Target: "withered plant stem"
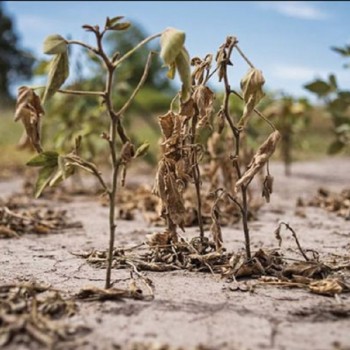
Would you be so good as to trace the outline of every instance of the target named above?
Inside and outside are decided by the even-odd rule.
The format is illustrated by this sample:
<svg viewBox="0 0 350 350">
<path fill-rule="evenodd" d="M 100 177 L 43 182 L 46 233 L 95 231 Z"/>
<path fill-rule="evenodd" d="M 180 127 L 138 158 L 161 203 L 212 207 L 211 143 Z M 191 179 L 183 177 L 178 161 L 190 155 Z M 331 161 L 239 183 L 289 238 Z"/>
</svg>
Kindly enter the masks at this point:
<svg viewBox="0 0 350 350">
<path fill-rule="evenodd" d="M 200 187 L 200 171 L 198 163 L 197 151 L 196 147 L 193 147 L 192 156 L 192 172 L 195 185 L 197 201 L 197 215 L 198 223 L 200 231 L 200 238 L 203 243 L 204 237 L 204 230 L 202 216 L 202 205 Z M 198 110 L 197 108 L 195 114 L 192 119 L 191 132 L 191 143 L 194 145 L 196 141 L 196 128 L 198 120 Z"/>
<path fill-rule="evenodd" d="M 241 56 L 251 68 L 255 68 L 251 61 L 250 61 L 240 48 L 237 44 L 236 42 L 234 46 Z"/>
<path fill-rule="evenodd" d="M 284 225 L 292 234 L 292 235 L 296 242 L 298 248 L 300 252 L 306 261 L 308 261 L 310 260 L 307 256 L 302 248 L 298 239 L 296 233 L 292 227 L 287 223 L 283 222 L 281 222 L 280 225 Z"/>
<path fill-rule="evenodd" d="M 229 82 L 227 71 L 227 66 L 230 61 L 230 57 L 232 53 L 233 48 L 236 47 L 237 49 L 237 41 L 233 40 L 230 44 L 227 50 L 227 57 L 223 79 L 224 80 L 225 90 L 223 105 L 223 113 L 228 123 L 233 135 L 235 139 L 235 153 L 232 159 L 235 169 L 239 180 L 242 176 L 239 163 L 240 151 L 240 137 L 241 129 L 237 128 L 234 124 L 232 119 L 230 115 L 229 106 L 229 99 L 232 92 Z M 242 204 L 238 206 L 241 212 L 243 228 L 245 240 L 245 247 L 247 260 L 251 260 L 250 237 L 248 223 L 248 211 L 247 190 L 247 186 L 241 186 Z M 249 64 L 249 60 L 246 62 Z M 242 54 L 240 50 L 238 51 Z"/>
<path fill-rule="evenodd" d="M 89 96 L 97 96 L 104 97 L 104 92 L 100 91 L 86 91 L 68 90 L 60 89 L 56 91 L 58 92 L 58 93 L 74 95 Z"/>
<path fill-rule="evenodd" d="M 258 109 L 254 108 L 253 111 L 269 125 L 273 130 L 273 131 L 277 130 L 275 126 L 261 113 Z M 242 96 L 237 92 L 235 90 L 231 90 L 231 94 L 232 93 L 238 97 L 243 101 L 244 100 Z"/>
</svg>

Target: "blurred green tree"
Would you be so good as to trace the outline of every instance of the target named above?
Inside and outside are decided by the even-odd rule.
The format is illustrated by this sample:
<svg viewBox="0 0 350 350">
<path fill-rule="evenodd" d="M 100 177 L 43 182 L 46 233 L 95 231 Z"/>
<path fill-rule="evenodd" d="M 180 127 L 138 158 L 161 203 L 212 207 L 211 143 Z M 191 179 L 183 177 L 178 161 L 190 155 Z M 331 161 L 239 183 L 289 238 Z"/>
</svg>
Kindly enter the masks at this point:
<svg viewBox="0 0 350 350">
<path fill-rule="evenodd" d="M 30 52 L 21 48 L 20 49 L 18 36 L 15 32 L 14 26 L 12 18 L 5 14 L 2 1 L 0 1 L 0 102 L 4 103 L 10 101 L 10 86 L 21 79 L 26 79 L 31 77 L 32 66 L 34 62 L 34 58 Z"/>
</svg>

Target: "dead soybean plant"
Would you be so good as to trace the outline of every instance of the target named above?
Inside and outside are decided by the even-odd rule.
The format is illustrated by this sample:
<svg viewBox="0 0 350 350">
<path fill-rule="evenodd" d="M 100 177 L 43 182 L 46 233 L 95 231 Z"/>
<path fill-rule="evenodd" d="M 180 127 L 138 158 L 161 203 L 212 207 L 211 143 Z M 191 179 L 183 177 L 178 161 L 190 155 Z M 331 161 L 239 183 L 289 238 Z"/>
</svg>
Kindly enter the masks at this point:
<svg viewBox="0 0 350 350">
<path fill-rule="evenodd" d="M 194 183 L 197 195 L 198 219 L 201 240 L 203 241 L 204 233 L 201 214 L 201 197 L 200 190 L 201 176 L 198 164 L 198 151 L 204 146 L 197 143 L 197 135 L 201 128 L 210 124 L 210 117 L 213 107 L 214 93 L 206 85 L 217 71 L 220 80 L 224 85 L 224 97 L 215 121 L 218 125 L 219 136 L 226 126 L 232 134 L 234 140 L 232 153 L 229 160 L 232 165 L 231 169 L 236 173 L 231 175 L 235 183 L 231 191 L 219 188 L 215 192 L 216 199 L 212 208 L 212 221 L 211 230 L 217 251 L 222 247 L 222 240 L 220 224 L 220 200 L 225 197 L 234 203 L 239 209 L 242 217 L 246 255 L 247 259 L 251 261 L 250 237 L 248 225 L 248 202 L 247 195 L 249 184 L 266 164 L 267 172 L 263 186 L 263 195 L 268 202 L 272 191 L 273 179 L 269 172 L 268 162 L 273 153 L 280 138 L 280 134 L 276 129 L 255 107 L 264 96 L 262 87 L 265 82 L 261 71 L 255 68 L 239 47 L 237 38 L 230 35 L 216 53 L 216 68 L 211 70 L 213 55 L 207 55 L 203 60 L 197 57 L 193 58 L 191 63 L 195 68 L 190 76 L 189 67 L 181 62 L 179 73 L 187 79 L 191 78 L 191 90 L 183 89 L 180 96 L 179 111 L 175 112 L 171 109 L 168 113 L 158 118 L 163 135 L 162 157 L 159 163 L 155 184 L 154 193 L 160 197 L 162 202 L 162 216 L 166 219 L 167 229 L 162 237 L 157 234 L 150 238 L 153 246 L 158 238 L 162 242 L 177 241 L 176 226 L 183 228 L 183 221 L 185 210 L 182 192 L 189 182 Z M 241 144 L 247 125 L 254 112 L 264 119 L 271 127 L 273 131 L 256 152 L 246 169 L 241 169 L 245 162 Z M 242 96 L 231 88 L 228 75 L 228 68 L 232 65 L 231 56 L 234 50 L 238 52 L 248 64 L 249 70 L 241 82 Z M 176 33 L 172 33 L 172 41 L 177 41 L 175 46 L 177 50 L 169 52 L 163 47 L 163 57 L 170 55 L 163 60 L 170 65 L 170 75 L 172 75 L 174 67 L 172 63 L 180 54 L 189 61 L 188 55 Z M 230 114 L 230 97 L 233 93 L 244 101 L 245 105 L 242 116 L 238 121 L 234 121 Z"/>
<path fill-rule="evenodd" d="M 84 42 L 66 39 L 57 34 L 48 36 L 44 42 L 44 53 L 53 56 L 50 66 L 47 83 L 44 89 L 42 101 L 33 88 L 24 86 L 19 88 L 15 116 L 15 121 L 19 120 L 23 121 L 28 139 L 38 154 L 26 164 L 30 166 L 40 167 L 39 174 L 35 187 L 35 196 L 38 197 L 47 186 L 53 186 L 72 175 L 76 168 L 80 168 L 95 176 L 109 200 L 109 220 L 110 236 L 107 261 L 105 288 L 111 288 L 111 272 L 116 229 L 115 214 L 115 201 L 119 180 L 123 186 L 125 180 L 126 168 L 133 159 L 142 155 L 147 151 L 147 144 L 141 145 L 138 150 L 127 135 L 122 123 L 123 116 L 146 80 L 155 52 L 150 52 L 146 62 L 143 74 L 134 90 L 126 102 L 119 110 L 115 110 L 113 103 L 113 93 L 112 89 L 116 70 L 121 68 L 122 64 L 141 47 L 152 40 L 162 36 L 162 46 L 167 48 L 168 52 L 173 52 L 177 50 L 176 45 L 172 40 L 173 36 L 168 34 L 174 33 L 184 42 L 184 33 L 172 29 L 147 37 L 128 52 L 121 55 L 118 51 L 109 57 L 105 50 L 103 38 L 110 31 L 119 31 L 128 30 L 130 22 L 122 22 L 123 16 L 107 18 L 103 30 L 99 26 L 83 25 L 83 29 L 93 34 L 96 41 L 96 46 L 92 46 Z M 77 138 L 75 146 L 71 153 L 62 155 L 54 151 L 44 151 L 40 140 L 40 124 L 44 111 L 43 105 L 56 93 L 80 96 L 92 96 L 100 99 L 109 120 L 109 131 L 104 132 L 101 136 L 106 142 L 109 148 L 112 171 L 110 184 L 106 181 L 96 165 L 83 159 L 79 154 L 81 139 Z M 69 73 L 69 64 L 68 47 L 74 45 L 79 46 L 89 51 L 92 56 L 101 60 L 104 66 L 105 82 L 105 89 L 101 91 L 81 91 L 60 89 L 68 77 Z M 173 73 L 175 68 L 179 69 L 181 78 L 184 82 L 183 94 L 190 88 L 186 80 L 186 52 L 182 50 L 174 62 L 169 61 L 171 54 L 167 56 L 162 55 L 166 63 L 170 65 Z M 122 145 L 118 153 L 117 142 L 118 140 Z"/>
</svg>

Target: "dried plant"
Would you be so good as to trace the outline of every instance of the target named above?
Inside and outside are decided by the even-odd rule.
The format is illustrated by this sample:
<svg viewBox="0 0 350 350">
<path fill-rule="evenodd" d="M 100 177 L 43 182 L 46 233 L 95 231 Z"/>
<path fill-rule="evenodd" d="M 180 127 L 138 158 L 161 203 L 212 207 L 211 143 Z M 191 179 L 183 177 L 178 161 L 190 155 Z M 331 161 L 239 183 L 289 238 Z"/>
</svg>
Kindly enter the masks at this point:
<svg viewBox="0 0 350 350">
<path fill-rule="evenodd" d="M 224 181 L 224 188 L 214 189 L 214 198 L 210 215 L 212 220 L 211 231 L 217 249 L 222 248 L 222 238 L 220 226 L 220 205 L 223 201 L 230 202 L 238 208 L 242 217 L 247 258 L 251 260 L 250 241 L 248 223 L 248 189 L 251 182 L 265 165 L 267 169 L 267 175 L 263 183 L 263 196 L 269 201 L 272 190 L 273 177 L 269 174 L 268 161 L 274 152 L 280 138 L 280 134 L 276 129 L 255 107 L 264 95 L 262 88 L 265 81 L 261 71 L 255 68 L 238 46 L 238 40 L 230 35 L 219 49 L 215 57 L 216 67 L 212 69 L 213 55 L 209 54 L 203 59 L 196 57 L 192 58 L 191 64 L 194 68 L 191 75 L 191 87 L 189 91 L 182 89 L 178 111 L 171 110 L 163 116 L 159 117 L 159 121 L 163 135 L 162 152 L 162 157 L 159 163 L 154 193 L 160 197 L 162 202 L 162 216 L 167 220 L 167 229 L 164 234 L 176 243 L 177 238 L 176 231 L 177 226 L 183 229 L 185 209 L 183 192 L 189 183 L 193 183 L 196 189 L 198 222 L 200 231 L 200 239 L 204 238 L 201 191 L 201 177 L 198 154 L 206 147 L 198 142 L 198 134 L 205 127 L 219 130 L 214 132 L 208 140 L 207 148 L 211 159 L 206 175 L 213 185 L 217 180 L 219 168 L 223 169 Z M 247 165 L 247 155 L 241 147 L 244 138 L 247 125 L 254 112 L 264 119 L 272 127 L 273 132 L 259 148 Z M 231 56 L 234 49 L 242 56 L 249 66 L 249 70 L 246 76 L 241 80 L 242 95 L 232 90 L 228 76 L 228 68 L 231 64 Z M 216 114 L 217 118 L 212 122 L 213 102 L 216 96 L 207 85 L 216 71 L 224 86 L 224 97 L 219 110 Z M 244 102 L 243 114 L 239 120 L 234 121 L 230 114 L 230 94 L 238 95 Z M 231 145 L 232 149 L 228 158 L 217 161 L 218 148 L 224 138 L 224 148 Z M 227 125 L 232 135 L 231 142 L 227 143 L 227 131 L 223 132 Z M 179 38 L 174 36 L 173 40 L 179 40 L 178 52 L 185 50 L 180 46 L 184 44 Z M 165 47 L 163 51 L 168 54 Z M 242 169 L 246 163 L 247 167 Z"/>
<path fill-rule="evenodd" d="M 43 92 L 42 102 L 35 92 L 34 88 L 24 87 L 19 88 L 15 120 L 21 119 L 25 127 L 27 138 L 39 154 L 28 162 L 29 166 L 40 167 L 39 175 L 35 188 L 35 196 L 38 197 L 47 186 L 53 186 L 71 176 L 77 168 L 83 169 L 96 177 L 103 191 L 107 194 L 109 202 L 109 218 L 110 238 L 107 259 L 106 279 L 105 288 L 111 288 L 111 278 L 112 256 L 114 248 L 116 224 L 115 220 L 116 212 L 115 200 L 119 181 L 124 186 L 127 167 L 134 158 L 141 156 L 147 151 L 147 145 L 142 145 L 137 149 L 125 132 L 122 121 L 123 117 L 146 80 L 155 52 L 149 52 L 143 73 L 137 85 L 125 103 L 119 110 L 115 109 L 112 100 L 112 88 L 116 70 L 120 68 L 124 62 L 140 48 L 152 40 L 161 37 L 162 50 L 161 55 L 165 62 L 170 68 L 168 75 L 171 76 L 177 69 L 183 82 L 182 98 L 188 99 L 190 84 L 189 64 L 187 64 L 188 55 L 183 46 L 185 38 L 185 33 L 170 28 L 161 33 L 150 36 L 143 40 L 132 49 L 122 55 L 118 51 L 109 57 L 105 50 L 103 40 L 105 34 L 111 31 L 123 31 L 129 28 L 130 22 L 122 22 L 122 15 L 112 18 L 107 17 L 103 30 L 99 26 L 83 25 L 83 29 L 93 34 L 96 40 L 96 46 L 92 46 L 83 42 L 75 40 L 68 40 L 57 34 L 48 36 L 44 42 L 44 53 L 53 56 L 50 66 L 47 83 Z M 82 158 L 79 154 L 81 137 L 77 137 L 75 146 L 70 154 L 59 154 L 54 151 L 44 151 L 40 142 L 40 118 L 44 113 L 42 106 L 57 93 L 79 96 L 87 96 L 99 98 L 109 118 L 109 131 L 103 132 L 101 136 L 108 144 L 111 161 L 112 173 L 110 185 L 105 179 L 95 164 Z M 69 74 L 69 61 L 68 48 L 73 45 L 80 46 L 87 50 L 94 59 L 99 59 L 104 66 L 105 80 L 105 89 L 101 91 L 82 91 L 61 89 Z M 168 188 L 172 183 L 171 173 L 163 167 L 167 175 L 165 184 Z M 180 218 L 175 218 L 175 211 L 171 215 L 171 219 L 178 223 Z M 121 145 L 118 154 L 118 141 Z M 181 205 L 180 201 L 177 205 Z"/>
</svg>

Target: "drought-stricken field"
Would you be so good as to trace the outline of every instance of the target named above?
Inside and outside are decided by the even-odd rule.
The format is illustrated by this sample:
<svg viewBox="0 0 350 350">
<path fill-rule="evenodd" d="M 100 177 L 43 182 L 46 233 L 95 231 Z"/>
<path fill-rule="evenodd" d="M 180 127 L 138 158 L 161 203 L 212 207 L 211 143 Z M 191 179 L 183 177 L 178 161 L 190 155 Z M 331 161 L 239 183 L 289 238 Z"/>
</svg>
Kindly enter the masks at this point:
<svg viewBox="0 0 350 350">
<path fill-rule="evenodd" d="M 176 349 L 180 347 L 187 349 L 350 349 L 350 297 L 347 292 L 331 297 L 310 293 L 306 288 L 292 288 L 285 285 L 270 285 L 267 280 L 252 279 L 229 282 L 218 274 L 178 270 L 163 272 L 143 272 L 143 276 L 150 278 L 155 286 L 153 300 L 91 301 L 78 301 L 74 316 L 65 320 L 73 327 L 84 326 L 84 330 L 75 334 L 69 342 L 57 342 L 56 348 L 69 349 Z M 72 221 L 82 221 L 83 228 L 68 228 L 53 234 L 25 234 L 19 238 L 1 239 L 0 250 L 0 285 L 34 281 L 50 285 L 69 298 L 76 294 L 83 286 L 90 285 L 103 288 L 105 279 L 105 269 L 98 268 L 73 253 L 95 250 L 106 250 L 108 240 L 108 210 L 91 197 L 75 197 L 72 202 L 51 202 L 47 205 L 67 210 Z M 329 263 L 349 265 L 340 271 L 349 286 L 350 280 L 349 266 L 350 230 L 349 221 L 325 210 L 313 207 L 295 207 L 299 196 L 306 202 L 314 196 L 321 187 L 337 192 L 349 187 L 350 162 L 348 158 L 334 158 L 326 160 L 295 164 L 292 177 L 288 178 L 283 175 L 283 166 L 272 162 L 271 167 L 276 179 L 272 201 L 260 209 L 257 220 L 250 223 L 252 250 L 279 248 L 274 233 L 279 221 L 289 223 L 296 232 L 303 249 L 312 249 L 320 253 L 320 260 Z M 143 242 L 146 234 L 162 230 L 148 225 L 139 213 L 132 221 L 118 220 L 116 241 L 118 246 L 131 247 Z M 228 251 L 238 251 L 244 249 L 244 238 L 240 223 L 223 229 L 224 244 Z M 285 257 L 303 260 L 296 248 L 295 241 L 288 231 L 282 230 L 281 234 L 283 239 L 281 249 Z M 127 288 L 131 269 L 112 269 L 112 281 L 117 281 L 113 286 Z M 20 190 L 22 181 L 14 179 L 0 183 L 0 195 L 4 198 Z M 12 349 L 38 348 L 38 342 L 28 342 L 25 337 L 20 344 L 18 336 L 7 348 Z M 187 228 L 183 235 L 188 238 L 198 234 L 198 228 Z M 36 203 L 45 203 L 44 199 Z"/>
</svg>

